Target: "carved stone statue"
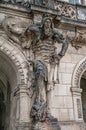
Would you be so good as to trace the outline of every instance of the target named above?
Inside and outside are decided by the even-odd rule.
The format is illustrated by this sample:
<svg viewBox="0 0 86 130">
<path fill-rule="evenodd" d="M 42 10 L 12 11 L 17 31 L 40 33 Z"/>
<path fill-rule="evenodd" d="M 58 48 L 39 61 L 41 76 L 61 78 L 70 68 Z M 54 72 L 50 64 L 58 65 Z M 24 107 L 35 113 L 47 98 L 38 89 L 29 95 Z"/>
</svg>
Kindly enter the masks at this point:
<svg viewBox="0 0 86 130">
<path fill-rule="evenodd" d="M 30 34 L 30 37 L 28 41 L 28 37 L 26 33 L 25 34 L 26 30 L 27 26 L 28 28 L 28 21 L 26 21 L 22 19 L 15 17 L 6 17 L 2 22 L 2 26 L 6 34 L 9 38 L 9 40 L 12 40 L 13 42 L 14 43 L 22 46 L 23 47 L 27 45 L 28 46 L 31 44 L 28 44 L 30 39 L 30 43 L 31 41 L 31 40 L 33 37 L 32 38 Z M 29 36 L 29 33 L 28 34 Z"/>
<path fill-rule="evenodd" d="M 65 39 L 61 33 L 59 33 L 57 29 L 53 27 L 53 23 L 51 18 L 44 14 L 40 25 L 32 24 L 27 27 L 25 27 L 25 25 L 20 24 L 21 22 L 22 21 L 11 18 L 8 18 L 3 21 L 3 27 L 7 35 L 10 39 L 14 41 L 14 43 L 18 43 L 20 45 L 24 48 L 28 49 L 29 50 L 27 51 L 32 50 L 34 57 L 32 60 L 33 61 L 29 61 L 32 59 L 28 59 L 28 62 L 32 62 L 33 66 L 33 69 L 31 67 L 31 71 L 33 70 L 33 71 L 32 78 L 34 74 L 34 81 L 33 86 L 31 83 L 31 87 L 34 86 L 35 94 L 35 98 L 31 111 L 31 116 L 32 120 L 41 122 L 45 121 L 47 116 L 48 116 L 48 112 L 47 107 L 48 109 L 47 102 L 47 91 L 50 91 L 58 81 L 58 67 L 60 59 L 64 56 L 67 50 L 68 46 L 69 43 L 67 39 Z M 57 53 L 55 45 L 55 43 L 60 44 L 58 43 L 62 43 L 62 47 L 59 53 Z M 33 79 L 30 79 L 30 83 L 31 81 Z M 30 90 L 30 85 L 29 88 Z M 32 93 L 31 95 L 33 95 Z"/>
<path fill-rule="evenodd" d="M 54 74 L 57 73 L 56 68 L 56 66 L 58 66 L 60 60 L 65 54 L 68 47 L 69 42 L 64 38 L 62 34 L 58 32 L 54 27 L 53 29 L 52 20 L 47 16 L 43 16 L 43 18 L 40 26 L 33 24 L 28 27 L 26 31 L 28 33 L 29 31 L 33 33 L 34 35 L 34 37 L 32 41 L 31 46 L 30 46 L 34 54 L 34 59 L 33 64 L 34 62 L 34 68 L 35 82 L 36 94 L 34 103 L 32 107 L 31 114 L 32 119 L 36 121 L 45 121 L 46 118 L 48 113 L 47 112 L 47 90 L 48 90 L 52 89 L 55 83 L 57 83 L 57 79 L 58 77 Z M 62 48 L 61 50 L 57 55 L 56 51 L 55 42 L 60 43 L 62 43 Z"/>
</svg>

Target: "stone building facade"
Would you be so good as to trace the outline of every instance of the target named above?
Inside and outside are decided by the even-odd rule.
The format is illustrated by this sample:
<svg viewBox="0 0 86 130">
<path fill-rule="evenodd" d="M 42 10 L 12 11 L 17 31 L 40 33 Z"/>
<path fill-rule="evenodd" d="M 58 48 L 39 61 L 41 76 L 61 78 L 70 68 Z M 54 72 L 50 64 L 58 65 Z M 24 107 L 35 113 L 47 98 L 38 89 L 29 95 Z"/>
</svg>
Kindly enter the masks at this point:
<svg viewBox="0 0 86 130">
<path fill-rule="evenodd" d="M 0 3 L 0 130 L 61 130 L 85 130 L 86 118 L 86 86 L 85 88 L 86 82 L 86 8 L 84 5 L 74 4 L 68 3 L 64 1 L 41 1 L 37 0 L 29 1 L 17 1 L 2 0 Z M 42 94 L 42 98 L 47 102 L 47 106 L 49 110 L 47 110 L 53 118 L 58 120 L 57 125 L 51 129 L 51 125 L 47 127 L 45 119 L 37 114 L 38 118 L 37 120 L 34 114 L 35 120 L 39 122 L 39 127 L 32 128 L 31 125 L 34 125 L 34 121 L 32 124 L 31 113 L 32 113 L 31 109 L 35 107 L 34 98 L 37 98 L 37 95 L 36 95 L 39 90 L 34 89 L 34 80 L 36 80 L 36 76 L 34 79 L 34 71 L 33 64 L 32 60 L 38 60 L 46 55 L 50 54 L 52 50 L 53 46 L 51 40 L 52 39 L 48 39 L 51 45 L 44 49 L 44 46 L 41 47 L 41 45 L 47 43 L 46 37 L 45 40 L 40 38 L 40 33 L 42 37 L 42 33 L 43 32 L 39 31 L 42 26 L 43 19 L 43 15 L 48 15 L 49 19 L 50 19 L 52 24 L 52 28 L 55 28 L 55 32 L 56 33 L 52 34 L 56 41 L 55 43 L 56 53 L 57 53 L 56 57 L 58 61 L 49 66 L 51 64 L 46 61 L 48 70 L 49 71 L 48 80 L 50 76 L 51 78 L 50 82 L 53 78 L 56 82 L 50 84 L 50 88 L 43 93 Z M 33 54 L 32 49 L 30 46 L 33 41 L 33 49 L 37 47 L 36 54 Z M 46 74 L 47 70 L 45 69 L 44 77 L 46 82 Z M 42 55 L 39 53 L 42 49 L 46 52 L 41 53 Z M 44 118 L 45 107 L 42 114 Z M 39 40 L 40 43 L 40 47 L 37 44 Z M 40 88 L 42 84 L 43 79 L 40 83 Z M 35 82 L 35 86 L 40 82 Z M 81 3 L 86 4 L 86 2 L 84 1 Z M 49 83 L 47 80 L 47 87 Z M 68 42 L 67 46 L 64 45 Z M 43 68 L 45 66 L 43 62 Z M 40 96 L 41 91 L 38 94 Z M 45 96 L 47 97 L 45 100 Z"/>
</svg>

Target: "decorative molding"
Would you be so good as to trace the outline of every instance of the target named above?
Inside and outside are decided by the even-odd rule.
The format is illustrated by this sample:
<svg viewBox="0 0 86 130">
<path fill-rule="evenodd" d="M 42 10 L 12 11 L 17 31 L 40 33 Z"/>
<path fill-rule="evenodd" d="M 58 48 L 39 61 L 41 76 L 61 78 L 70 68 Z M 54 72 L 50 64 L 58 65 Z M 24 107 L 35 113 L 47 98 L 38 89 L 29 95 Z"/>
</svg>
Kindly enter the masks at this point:
<svg viewBox="0 0 86 130">
<path fill-rule="evenodd" d="M 73 87 L 70 88 L 71 91 L 73 96 L 81 96 L 82 89 Z"/>
<path fill-rule="evenodd" d="M 16 0 L 1 0 L 0 3 L 1 4 L 7 4 L 14 5 L 15 7 L 15 5 L 27 8 L 31 7 L 30 6 L 30 2 L 28 1 Z"/>
<path fill-rule="evenodd" d="M 86 57 L 81 60 L 80 61 L 76 66 L 72 77 L 72 87 L 79 88 L 80 88 L 80 82 L 82 75 L 86 70 Z"/>
<path fill-rule="evenodd" d="M 12 44 L 8 41 L 5 39 L 5 37 L 0 36 L 0 40 L 1 38 L 0 43 L 0 51 L 2 52 L 10 58 L 14 64 L 18 72 L 18 84 L 26 84 L 27 82 L 27 68 L 25 68 L 26 66 L 26 60 L 24 56 L 19 49 Z"/>
<path fill-rule="evenodd" d="M 27 1 L 23 0 L 24 1 L 20 0 L 1 0 L 0 3 L 5 4 L 10 4 L 20 6 L 24 8 L 30 8 L 30 7 L 32 4 L 37 6 L 41 6 L 49 8 L 54 9 L 54 0 L 47 0 L 49 1 L 43 0 L 28 0 L 30 1 L 26 0 Z"/>
<path fill-rule="evenodd" d="M 30 40 L 28 40 L 28 36 L 30 35 L 26 36 L 28 34 L 25 33 L 27 28 L 28 28 L 29 24 L 33 22 L 32 21 L 28 19 L 27 20 L 22 18 L 14 17 L 10 16 L 12 17 L 5 17 L 2 23 L 2 27 L 4 31 L 9 39 L 10 40 L 12 40 L 14 45 L 15 44 L 22 46 L 22 47 L 27 46 L 28 46 Z"/>
<path fill-rule="evenodd" d="M 86 32 L 81 30 L 76 30 L 76 32 L 72 32 L 68 31 L 67 33 L 67 37 L 71 43 L 72 45 L 73 46 L 77 49 L 81 48 L 83 45 L 86 45 Z"/>
<path fill-rule="evenodd" d="M 56 11 L 57 9 L 58 15 L 59 15 L 67 17 L 72 19 L 76 19 L 76 7 L 70 4 L 68 4 L 65 2 L 66 3 L 56 1 L 55 6 Z"/>
</svg>

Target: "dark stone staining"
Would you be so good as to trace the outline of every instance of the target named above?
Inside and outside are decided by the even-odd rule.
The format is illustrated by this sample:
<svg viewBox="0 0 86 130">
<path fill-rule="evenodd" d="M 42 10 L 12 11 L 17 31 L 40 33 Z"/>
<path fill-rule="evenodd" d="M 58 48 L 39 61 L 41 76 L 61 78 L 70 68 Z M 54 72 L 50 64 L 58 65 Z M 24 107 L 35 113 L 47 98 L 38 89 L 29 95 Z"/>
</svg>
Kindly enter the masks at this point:
<svg viewBox="0 0 86 130">
<path fill-rule="evenodd" d="M 54 9 L 54 0 L 47 0 L 49 1 L 45 0 L 29 0 L 31 1 L 27 0 L 22 0 L 24 1 L 20 0 L 0 0 L 0 3 L 6 4 L 9 3 L 7 4 L 12 4 L 19 5 L 24 7 L 29 8 L 31 4 L 38 6 L 46 7 L 52 9 Z"/>
<path fill-rule="evenodd" d="M 36 63 L 34 65 L 34 69 L 35 81 L 36 93 L 36 97 L 34 103 L 32 107 L 31 113 L 31 117 L 33 120 L 34 121 L 45 121 L 46 116 L 47 112 L 47 106 L 46 93 L 48 77 L 47 74 L 47 68 L 45 64 L 41 61 L 36 61 Z"/>
<path fill-rule="evenodd" d="M 31 7 L 30 6 L 30 2 L 27 0 L 28 1 L 23 0 L 25 1 L 19 0 L 1 0 L 0 3 L 6 4 L 10 4 L 17 5 L 27 8 Z"/>
<path fill-rule="evenodd" d="M 33 123 L 31 127 L 31 130 L 61 130 L 60 126 L 59 125 L 58 120 L 52 116 L 50 116 L 46 118 L 45 122 L 43 122 Z"/>
<path fill-rule="evenodd" d="M 33 0 L 33 4 L 36 5 L 46 7 L 52 9 L 54 9 L 54 0 Z"/>
</svg>

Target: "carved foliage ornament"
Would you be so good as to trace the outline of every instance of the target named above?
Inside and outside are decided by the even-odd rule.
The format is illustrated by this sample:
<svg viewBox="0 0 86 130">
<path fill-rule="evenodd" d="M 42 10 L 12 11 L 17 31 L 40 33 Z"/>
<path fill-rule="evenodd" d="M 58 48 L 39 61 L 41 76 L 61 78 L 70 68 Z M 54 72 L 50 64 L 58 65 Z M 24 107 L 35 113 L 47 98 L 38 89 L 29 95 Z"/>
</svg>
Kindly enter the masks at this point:
<svg viewBox="0 0 86 130">
<path fill-rule="evenodd" d="M 77 49 L 82 47 L 82 45 L 86 45 L 86 32 L 81 30 L 77 30 L 76 32 L 69 32 L 68 30 L 67 35 L 67 37 L 71 43 L 72 45 L 73 46 Z"/>
<path fill-rule="evenodd" d="M 76 11 L 75 6 L 67 4 L 67 3 L 60 2 L 56 2 L 55 4 L 55 8 L 58 12 L 58 15 L 65 16 L 72 19 L 76 19 Z"/>
</svg>

